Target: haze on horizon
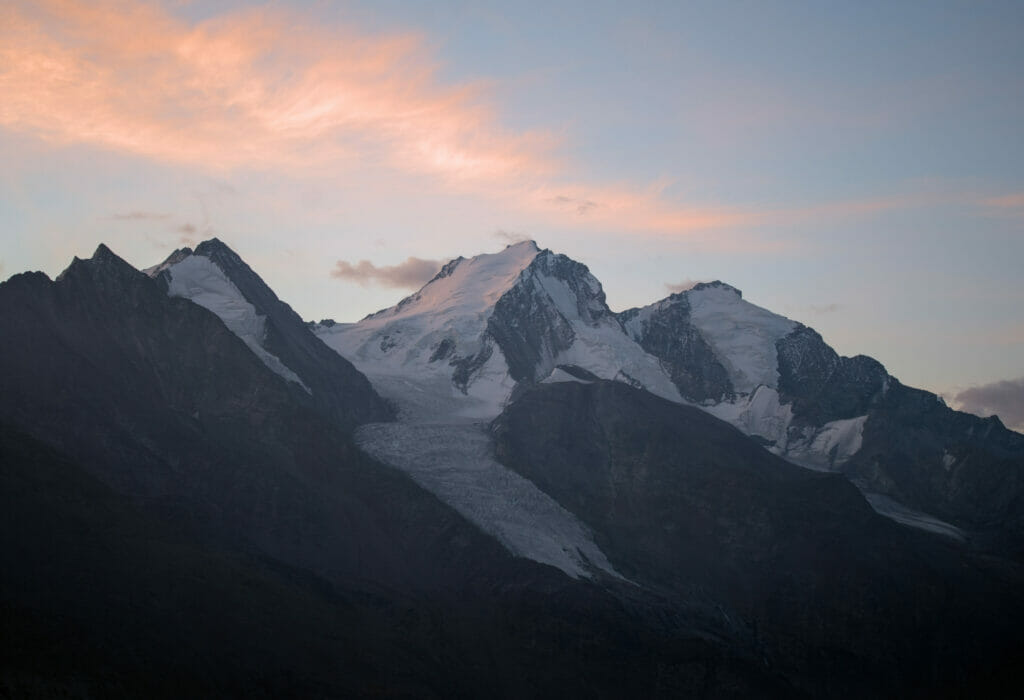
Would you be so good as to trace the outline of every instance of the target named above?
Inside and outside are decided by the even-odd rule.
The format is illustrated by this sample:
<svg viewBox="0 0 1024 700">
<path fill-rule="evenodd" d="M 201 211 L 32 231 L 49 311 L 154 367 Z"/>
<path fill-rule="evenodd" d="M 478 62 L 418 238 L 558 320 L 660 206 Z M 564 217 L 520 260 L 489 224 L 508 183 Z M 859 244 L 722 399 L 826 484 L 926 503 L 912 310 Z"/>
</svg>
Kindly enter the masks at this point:
<svg viewBox="0 0 1024 700">
<path fill-rule="evenodd" d="M 796 3 L 657 3 L 627 11 L 613 3 L 471 3 L 175 2 L 16 0 L 0 7 L 0 277 L 31 268 L 56 276 L 75 255 L 88 256 L 101 240 L 139 268 L 157 263 L 175 248 L 217 235 L 234 248 L 305 318 L 351 320 L 395 303 L 452 256 L 490 252 L 523 237 L 586 263 L 603 284 L 613 309 L 647 304 L 694 280 L 721 279 L 743 290 L 745 298 L 814 327 L 842 354 L 872 354 L 905 383 L 960 398 L 955 404 L 1024 430 L 1024 205 L 1024 42 L 1024 8 L 1018 3 L 865 3 L 825 6 Z"/>
</svg>

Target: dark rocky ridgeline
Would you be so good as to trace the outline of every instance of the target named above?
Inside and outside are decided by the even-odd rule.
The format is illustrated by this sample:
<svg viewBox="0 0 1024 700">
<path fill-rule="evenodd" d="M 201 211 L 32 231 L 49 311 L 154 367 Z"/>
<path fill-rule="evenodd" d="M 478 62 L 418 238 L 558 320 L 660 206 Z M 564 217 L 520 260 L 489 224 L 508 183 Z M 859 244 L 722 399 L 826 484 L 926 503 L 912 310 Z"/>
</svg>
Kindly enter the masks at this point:
<svg viewBox="0 0 1024 700">
<path fill-rule="evenodd" d="M 671 295 L 655 305 L 655 310 L 636 332 L 630 334 L 646 352 L 661 360 L 663 367 L 683 397 L 694 402 L 709 400 L 715 402 L 732 399 L 735 395 L 728 373 L 698 329 L 691 324 L 689 299 L 685 293 Z M 623 325 L 629 329 L 630 322 L 640 314 L 641 309 L 635 308 L 622 312 L 618 316 Z"/>
<path fill-rule="evenodd" d="M 555 569 L 515 558 L 402 474 L 374 462 L 354 449 L 346 432 L 307 395 L 274 375 L 214 314 L 186 300 L 168 297 L 160 285 L 101 246 L 90 260 L 76 260 L 56 282 L 39 273 L 16 275 L 0 287 L 0 519 L 0 689 L 11 696 L 171 696 L 636 697 L 790 695 L 791 689 L 728 638 L 709 635 L 664 599 L 607 590 L 601 584 L 570 580 Z"/>
<path fill-rule="evenodd" d="M 348 361 L 326 346 L 288 304 L 280 300 L 264 281 L 232 250 L 216 237 L 199 244 L 192 254 L 208 258 L 221 269 L 258 313 L 266 317 L 266 334 L 262 344 L 267 351 L 276 356 L 310 388 L 314 403 L 334 416 L 347 428 L 365 422 L 388 420 L 393 416 L 391 410 L 376 393 L 366 378 Z M 187 248 L 174 252 L 158 269 L 157 277 L 166 288 L 166 272 L 161 269 L 188 256 Z"/>
<path fill-rule="evenodd" d="M 671 403 L 615 382 L 544 384 L 523 393 L 493 424 L 498 459 L 535 483 L 594 529 L 595 540 L 619 571 L 642 587 L 657 590 L 680 601 L 710 600 L 752 637 L 765 664 L 814 697 L 898 697 L 995 689 L 1012 680 L 1019 687 L 1024 600 L 1021 568 L 1007 562 L 980 558 L 946 539 L 907 529 L 876 514 L 852 485 L 840 476 L 807 471 L 774 457 L 731 427 L 695 409 Z"/>
<path fill-rule="evenodd" d="M 1005 428 L 997 418 L 983 418 L 951 409 L 935 394 L 902 385 L 875 360 L 867 356 L 841 357 L 811 329 L 801 325 L 778 343 L 781 400 L 792 402 L 795 425 L 820 425 L 833 420 L 867 415 L 861 448 L 843 467 L 843 473 L 870 491 L 888 496 L 902 503 L 957 525 L 980 547 L 1002 552 L 1024 562 L 1024 436 Z"/>
<path fill-rule="evenodd" d="M 880 363 L 868 356 L 842 357 L 826 344 L 818 333 L 800 323 L 791 333 L 777 342 L 780 402 L 791 403 L 796 424 L 819 426 L 831 421 L 864 415 L 883 400 L 889 384 L 889 375 Z"/>
</svg>

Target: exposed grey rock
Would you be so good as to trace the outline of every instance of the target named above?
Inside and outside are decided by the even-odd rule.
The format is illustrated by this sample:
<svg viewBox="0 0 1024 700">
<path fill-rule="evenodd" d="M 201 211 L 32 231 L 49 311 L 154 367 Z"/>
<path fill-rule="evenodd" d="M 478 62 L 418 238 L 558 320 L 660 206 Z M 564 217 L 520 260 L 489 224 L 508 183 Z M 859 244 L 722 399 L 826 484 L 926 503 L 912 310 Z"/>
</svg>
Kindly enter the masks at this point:
<svg viewBox="0 0 1024 700">
<path fill-rule="evenodd" d="M 841 357 L 823 341 L 820 334 L 800 323 L 794 331 L 777 342 L 780 396 L 783 401 L 792 403 L 794 416 L 803 424 L 820 425 L 831 421 L 864 415 L 883 400 L 889 381 L 889 375 L 881 364 L 868 356 Z"/>
<path fill-rule="evenodd" d="M 684 293 L 672 295 L 658 304 L 653 312 L 641 322 L 639 331 L 631 334 L 645 351 L 658 358 L 683 397 L 694 402 L 730 400 L 735 394 L 727 372 L 697 328 L 691 324 L 689 298 Z M 639 315 L 640 309 L 629 309 L 619 315 L 624 326 Z M 726 286 L 721 282 L 702 286 Z"/>
</svg>

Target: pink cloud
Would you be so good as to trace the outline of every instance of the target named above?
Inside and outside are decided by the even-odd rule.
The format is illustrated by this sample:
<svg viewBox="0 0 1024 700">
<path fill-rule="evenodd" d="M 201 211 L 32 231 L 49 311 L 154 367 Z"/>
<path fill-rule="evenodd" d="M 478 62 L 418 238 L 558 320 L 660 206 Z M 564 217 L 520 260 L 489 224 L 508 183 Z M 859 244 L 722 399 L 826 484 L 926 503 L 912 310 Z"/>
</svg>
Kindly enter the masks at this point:
<svg viewBox="0 0 1024 700">
<path fill-rule="evenodd" d="M 991 212 L 1015 215 L 1024 215 L 1024 192 L 1002 196 L 987 198 L 981 200 L 980 204 Z"/>
<path fill-rule="evenodd" d="M 541 133 L 511 133 L 500 129 L 490 109 L 480 100 L 480 86 L 441 87 L 434 78 L 435 65 L 419 37 L 412 35 L 364 36 L 340 27 L 320 28 L 307 19 L 274 9 L 242 10 L 190 25 L 156 5 L 133 2 L 80 2 L 76 0 L 43 0 L 7 6 L 0 22 L 0 89 L 6 97 L 0 105 L 0 124 L 60 143 L 91 143 L 164 161 L 212 168 L 257 167 L 309 171 L 344 168 L 346 163 L 378 160 L 384 165 L 457 179 L 501 178 L 524 169 L 536 174 L 555 167 L 548 152 L 553 140 Z"/>
<path fill-rule="evenodd" d="M 547 132 L 504 129 L 484 84 L 448 85 L 439 80 L 437 61 L 424 38 L 414 34 L 367 34 L 346 26 L 326 25 L 276 6 L 227 12 L 200 22 L 186 22 L 161 5 L 130 0 L 14 0 L 0 8 L 0 127 L 36 136 L 56 144 L 88 144 L 165 163 L 192 166 L 209 172 L 255 169 L 301 176 L 362 177 L 369 169 L 421 178 L 444 190 L 481 197 L 563 227 L 658 236 L 683 236 L 716 249 L 769 249 L 778 244 L 754 240 L 754 227 L 861 214 L 915 204 L 913 198 L 833 204 L 795 210 L 752 211 L 722 206 L 681 204 L 664 196 L 665 183 L 594 182 L 574 174 L 572 166 L 556 154 L 557 140 Z"/>
<path fill-rule="evenodd" d="M 353 281 L 361 285 L 376 284 L 387 287 L 415 289 L 423 285 L 436 275 L 444 263 L 439 260 L 427 260 L 409 256 L 405 261 L 393 266 L 378 266 L 367 260 L 361 260 L 355 264 L 339 259 L 330 274 L 335 278 Z"/>
</svg>

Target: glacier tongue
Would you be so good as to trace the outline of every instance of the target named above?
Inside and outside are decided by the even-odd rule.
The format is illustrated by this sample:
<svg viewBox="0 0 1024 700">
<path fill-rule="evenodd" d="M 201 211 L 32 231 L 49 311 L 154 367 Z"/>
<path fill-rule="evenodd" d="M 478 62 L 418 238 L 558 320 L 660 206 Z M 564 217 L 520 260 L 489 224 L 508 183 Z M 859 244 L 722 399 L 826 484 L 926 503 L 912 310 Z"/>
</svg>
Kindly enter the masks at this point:
<svg viewBox="0 0 1024 700">
<path fill-rule="evenodd" d="M 398 405 L 399 422 L 367 424 L 357 429 L 356 443 L 371 456 L 410 475 L 413 479 L 504 545 L 513 554 L 556 567 L 574 578 L 591 577 L 600 572 L 621 578 L 595 543 L 589 529 L 533 483 L 496 461 L 491 454 L 492 444 L 485 424 L 474 418 L 492 411 L 492 397 L 458 394 L 443 377 L 423 378 L 379 375 L 372 378 L 378 392 Z"/>
</svg>

